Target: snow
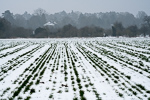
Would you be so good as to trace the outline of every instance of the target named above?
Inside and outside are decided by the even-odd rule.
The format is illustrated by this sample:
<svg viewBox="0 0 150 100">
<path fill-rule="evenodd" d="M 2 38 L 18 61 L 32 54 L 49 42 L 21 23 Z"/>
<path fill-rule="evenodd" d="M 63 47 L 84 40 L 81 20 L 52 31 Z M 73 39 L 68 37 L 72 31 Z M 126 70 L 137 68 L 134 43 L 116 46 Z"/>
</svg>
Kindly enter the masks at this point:
<svg viewBox="0 0 150 100">
<path fill-rule="evenodd" d="M 45 26 L 53 26 L 58 23 L 55 23 L 57 22 L 51 23 L 53 22 L 48 22 L 43 25 Z"/>
<path fill-rule="evenodd" d="M 6 39 L 8 40 L 0 39 L 0 45 L 4 45 L 0 48 L 6 47 L 10 47 L 11 43 L 18 44 L 17 46 L 8 48 L 1 51 L 0 50 L 0 54 L 4 54 L 12 52 L 17 49 L 23 47 L 23 48 L 11 54 L 4 57 L 0 58 L 0 99 L 8 99 L 12 98 L 16 100 L 20 98 L 25 99 L 28 97 L 32 100 L 72 100 L 76 98 L 80 100 L 80 99 L 84 97 L 88 100 L 94 100 L 98 99 L 107 100 L 136 100 L 140 99 L 147 100 L 150 96 L 150 68 L 150 63 L 142 59 L 138 56 L 137 57 L 125 52 L 121 52 L 119 49 L 130 52 L 130 51 L 134 51 L 138 54 L 142 54 L 146 56 L 146 57 L 150 57 L 150 54 L 146 54 L 145 52 L 149 52 L 148 47 L 150 42 L 150 38 L 125 38 L 123 37 L 119 38 L 109 37 L 104 38 L 69 38 L 40 39 Z M 143 62 L 144 66 L 139 66 L 139 61 Z M 31 89 L 35 89 L 35 93 L 31 93 Z M 112 54 L 106 53 L 106 51 L 112 52 Z M 15 94 L 19 89 L 19 94 L 15 95 Z M 133 63 L 134 64 L 130 64 L 125 61 Z M 134 66 L 136 63 L 139 67 Z M 26 84 L 22 87 L 21 87 L 23 83 Z M 123 42 L 126 44 L 118 44 Z M 130 75 L 130 79 L 126 77 Z M 147 71 L 143 70 L 147 68 Z M 81 81 L 77 81 L 78 78 Z M 32 83 L 33 83 L 30 87 L 29 85 Z M 25 88 L 27 90 L 25 93 Z M 39 80 L 39 83 L 36 82 Z M 83 91 L 83 94 L 80 92 Z M 118 59 L 121 58 L 122 60 Z M 29 89 L 27 88 L 29 86 Z"/>
</svg>

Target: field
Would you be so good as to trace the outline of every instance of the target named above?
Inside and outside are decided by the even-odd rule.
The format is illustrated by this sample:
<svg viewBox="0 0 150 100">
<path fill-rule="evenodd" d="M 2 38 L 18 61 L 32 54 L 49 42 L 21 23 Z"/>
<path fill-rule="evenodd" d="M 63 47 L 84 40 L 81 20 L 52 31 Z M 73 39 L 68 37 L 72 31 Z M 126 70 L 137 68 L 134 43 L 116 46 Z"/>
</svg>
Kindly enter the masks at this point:
<svg viewBox="0 0 150 100">
<path fill-rule="evenodd" d="M 150 100 L 150 38 L 113 38 L 74 38 L 52 39 L 1 39 L 0 42 L 0 100 L 6 99 L 15 100 Z"/>
</svg>

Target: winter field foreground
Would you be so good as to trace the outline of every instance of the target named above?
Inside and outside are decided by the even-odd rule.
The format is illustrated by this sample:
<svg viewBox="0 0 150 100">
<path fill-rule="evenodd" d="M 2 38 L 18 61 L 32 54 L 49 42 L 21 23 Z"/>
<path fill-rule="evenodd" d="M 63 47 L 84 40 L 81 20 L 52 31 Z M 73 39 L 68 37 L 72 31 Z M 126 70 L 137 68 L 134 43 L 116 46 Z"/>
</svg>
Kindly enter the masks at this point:
<svg viewBox="0 0 150 100">
<path fill-rule="evenodd" d="M 65 39 L 1 39 L 0 42 L 0 100 L 6 99 L 15 100 L 150 100 L 150 38 L 71 38 Z"/>
</svg>

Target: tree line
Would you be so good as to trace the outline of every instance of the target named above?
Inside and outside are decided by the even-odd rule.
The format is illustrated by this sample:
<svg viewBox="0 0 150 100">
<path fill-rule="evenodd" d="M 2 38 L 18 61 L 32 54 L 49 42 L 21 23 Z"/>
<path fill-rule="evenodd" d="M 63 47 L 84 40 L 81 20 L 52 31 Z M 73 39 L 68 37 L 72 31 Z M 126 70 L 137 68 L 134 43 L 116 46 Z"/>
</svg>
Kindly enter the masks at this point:
<svg viewBox="0 0 150 100">
<path fill-rule="evenodd" d="M 90 14 L 92 13 L 87 13 L 83 14 L 79 12 L 75 12 L 67 13 L 63 11 L 59 13 L 51 14 L 47 14 L 45 10 L 44 10 L 40 8 L 36 10 L 35 10 L 33 15 L 32 13 L 32 15 L 26 12 L 22 15 L 18 14 L 13 15 L 9 10 L 5 11 L 0 18 L 0 38 L 19 38 L 17 37 L 24 38 L 37 38 L 58 37 L 95 37 L 116 36 L 121 36 L 134 37 L 144 35 L 142 36 L 150 35 L 150 17 L 146 13 L 142 11 L 138 12 L 137 16 L 135 17 L 131 14 L 127 12 L 121 13 L 114 12 L 100 13 L 96 13 Z M 50 22 L 50 25 L 45 23 Z"/>
<path fill-rule="evenodd" d="M 38 38 L 39 37 L 103 37 L 112 36 L 117 37 L 121 36 L 128 37 L 136 37 L 141 36 L 145 37 L 146 36 L 150 36 L 150 16 L 145 16 L 144 21 L 144 22 L 140 28 L 139 29 L 136 25 L 132 25 L 125 28 L 122 24 L 121 22 L 115 22 L 110 29 L 105 29 L 100 27 L 94 26 L 86 26 L 79 29 L 77 27 L 73 26 L 70 24 L 66 25 L 63 27 L 58 29 L 54 29 L 54 27 L 53 26 L 47 27 L 40 28 L 42 27 L 40 27 L 35 30 L 34 35 L 34 36 Z"/>
<path fill-rule="evenodd" d="M 126 27 L 133 25 L 136 25 L 138 28 L 141 27 L 141 26 L 143 22 L 143 18 L 148 15 L 143 11 L 139 11 L 135 17 L 133 14 L 126 12 L 119 12 L 121 13 L 115 12 L 111 12 L 101 13 L 103 12 L 95 13 L 84 13 L 84 14 L 80 12 L 74 11 L 67 13 L 64 11 L 52 14 L 48 14 L 44 9 L 38 8 L 32 13 L 34 14 L 28 14 L 30 13 L 26 12 L 23 14 L 14 14 L 9 10 L 4 11 L 4 13 L 2 13 L 2 17 L 3 17 L 11 23 L 12 25 L 26 28 L 35 29 L 39 27 L 43 27 L 43 24 L 47 23 L 45 22 L 50 22 L 54 23 L 55 21 L 55 27 L 61 28 L 66 25 L 70 24 L 75 27 L 80 28 L 87 26 L 95 26 L 100 27 L 106 29 L 107 29 L 111 28 L 111 24 L 115 23 L 116 22 L 121 22 L 125 28 Z"/>
<path fill-rule="evenodd" d="M 63 37 L 102 37 L 104 36 L 103 32 L 104 34 L 104 30 L 103 28 L 92 26 L 94 27 L 89 27 L 87 26 L 79 29 L 74 26 L 73 26 L 70 24 L 66 25 L 64 27 L 57 29 L 54 30 L 56 31 L 51 31 L 51 27 L 41 28 L 42 27 L 37 28 L 34 32 L 34 35 L 33 36 L 37 38 L 43 37 L 41 38 L 54 37 L 58 37 L 56 38 Z"/>
</svg>

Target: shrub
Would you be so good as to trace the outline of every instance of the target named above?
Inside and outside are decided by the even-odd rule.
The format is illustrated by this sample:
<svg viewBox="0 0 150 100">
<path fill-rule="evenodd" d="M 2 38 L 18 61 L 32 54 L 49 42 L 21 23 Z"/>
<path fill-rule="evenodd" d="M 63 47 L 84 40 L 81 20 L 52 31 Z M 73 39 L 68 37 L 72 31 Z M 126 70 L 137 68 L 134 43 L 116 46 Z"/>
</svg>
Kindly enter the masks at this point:
<svg viewBox="0 0 150 100">
<path fill-rule="evenodd" d="M 53 98 L 53 97 L 52 93 L 49 97 L 49 98 Z"/>
<path fill-rule="evenodd" d="M 72 80 L 75 78 L 72 76 L 71 79 Z"/>
<path fill-rule="evenodd" d="M 23 100 L 30 100 L 30 98 L 32 97 L 28 96 Z"/>
<path fill-rule="evenodd" d="M 7 99 L 11 100 L 15 100 L 11 97 Z"/>
<path fill-rule="evenodd" d="M 150 91 L 147 91 L 145 92 L 150 94 Z"/>
<path fill-rule="evenodd" d="M 46 87 L 46 90 L 49 90 L 49 87 Z"/>
<path fill-rule="evenodd" d="M 27 92 L 30 88 L 32 84 L 33 86 L 33 82 L 30 82 L 29 85 L 26 86 L 24 92 Z"/>
<path fill-rule="evenodd" d="M 19 96 L 17 95 L 21 92 L 19 91 L 15 91 L 13 95 L 13 97 Z"/>
<path fill-rule="evenodd" d="M 35 89 L 32 88 L 30 91 L 30 94 L 35 93 Z"/>
<path fill-rule="evenodd" d="M 103 75 L 105 74 L 101 73 L 102 76 L 105 76 Z"/>
<path fill-rule="evenodd" d="M 56 84 L 56 81 L 53 81 L 54 84 Z"/>
<path fill-rule="evenodd" d="M 139 65 L 141 66 L 145 66 L 144 65 L 142 61 L 139 61 Z"/>
<path fill-rule="evenodd" d="M 85 84 L 85 87 L 88 88 L 90 86 L 87 84 Z"/>
<path fill-rule="evenodd" d="M 66 89 L 65 92 L 68 92 L 68 89 Z"/>
<path fill-rule="evenodd" d="M 65 81 L 67 81 L 68 77 L 65 77 Z"/>
<path fill-rule="evenodd" d="M 90 82 L 89 85 L 93 86 L 94 84 Z"/>
<path fill-rule="evenodd" d="M 80 90 L 82 88 L 81 84 L 78 84 Z"/>
<path fill-rule="evenodd" d="M 65 73 L 65 77 L 68 73 L 65 71 L 64 75 Z"/>
<path fill-rule="evenodd" d="M 138 94 L 134 91 L 132 91 L 134 95 L 136 95 Z"/>
<path fill-rule="evenodd" d="M 117 79 L 119 79 L 119 76 L 113 76 Z"/>
<path fill-rule="evenodd" d="M 82 81 L 78 78 L 77 77 L 77 82 L 80 83 Z"/>
<path fill-rule="evenodd" d="M 46 69 L 46 67 L 41 71 L 40 76 L 43 75 Z"/>
<path fill-rule="evenodd" d="M 127 77 L 130 81 L 131 77 L 132 76 L 126 76 L 126 79 Z"/>
<path fill-rule="evenodd" d="M 124 95 L 121 93 L 119 93 L 119 96 L 122 97 Z"/>
<path fill-rule="evenodd" d="M 84 93 L 84 91 L 82 90 L 80 90 L 80 96 L 83 97 Z"/>
<path fill-rule="evenodd" d="M 138 73 L 143 74 L 141 71 Z"/>
<path fill-rule="evenodd" d="M 140 84 L 136 84 L 137 86 L 143 90 L 145 90 L 145 87 Z"/>
<path fill-rule="evenodd" d="M 23 99 L 20 95 L 18 98 L 18 100 Z"/>
<path fill-rule="evenodd" d="M 74 91 L 76 91 L 76 88 L 73 88 Z"/>
<path fill-rule="evenodd" d="M 118 83 L 118 81 L 116 80 L 114 80 L 114 83 Z"/>
<path fill-rule="evenodd" d="M 81 100 L 85 100 L 87 99 L 83 96 L 82 98 L 81 96 Z"/>
<path fill-rule="evenodd" d="M 62 90 L 60 90 L 56 93 L 62 93 Z"/>
<path fill-rule="evenodd" d="M 38 85 L 40 81 L 41 80 L 37 80 L 35 84 Z"/>
<path fill-rule="evenodd" d="M 72 81 L 72 85 L 73 84 L 76 82 Z"/>
</svg>

